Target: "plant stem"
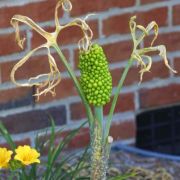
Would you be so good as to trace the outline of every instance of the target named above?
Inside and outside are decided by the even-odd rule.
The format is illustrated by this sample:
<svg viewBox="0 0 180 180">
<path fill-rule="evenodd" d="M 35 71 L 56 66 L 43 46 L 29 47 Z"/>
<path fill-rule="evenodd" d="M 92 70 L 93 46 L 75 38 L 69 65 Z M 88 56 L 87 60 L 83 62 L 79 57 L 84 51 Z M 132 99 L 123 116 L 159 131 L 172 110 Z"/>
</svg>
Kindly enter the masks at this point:
<svg viewBox="0 0 180 180">
<path fill-rule="evenodd" d="M 109 153 L 107 154 L 105 154 L 109 151 L 105 148 L 109 146 L 104 146 L 103 139 L 104 139 L 103 124 L 103 106 L 96 107 L 95 105 L 94 109 L 95 119 L 93 132 L 92 130 L 91 135 L 91 172 L 90 179 L 93 180 L 105 180 L 106 178 L 106 172 L 107 170 Z"/>
<path fill-rule="evenodd" d="M 121 78 L 116 89 L 114 97 L 112 103 L 107 119 L 107 122 L 105 130 L 105 140 L 107 140 L 109 133 L 112 120 L 113 115 L 115 108 L 118 98 L 119 94 L 120 93 L 125 80 L 128 72 L 133 62 L 133 58 L 131 57 L 128 61 L 128 63 L 124 70 Z"/>
<path fill-rule="evenodd" d="M 99 106 L 97 107 L 98 106 L 94 107 L 95 119 L 95 121 L 97 121 L 100 128 L 102 129 L 103 121 L 103 106 Z"/>
<path fill-rule="evenodd" d="M 26 167 L 22 167 L 22 179 L 24 180 L 28 180 L 29 178 L 26 173 L 25 168 Z"/>
<path fill-rule="evenodd" d="M 57 44 L 54 44 L 53 46 L 57 52 L 63 63 L 67 69 L 70 76 L 74 82 L 74 83 L 79 94 L 81 98 L 83 103 L 84 103 L 88 118 L 90 126 L 91 129 L 94 120 L 92 112 L 90 107 L 81 88 L 81 87 L 72 69 L 68 63 L 65 57 L 61 51 L 61 50 Z"/>
</svg>

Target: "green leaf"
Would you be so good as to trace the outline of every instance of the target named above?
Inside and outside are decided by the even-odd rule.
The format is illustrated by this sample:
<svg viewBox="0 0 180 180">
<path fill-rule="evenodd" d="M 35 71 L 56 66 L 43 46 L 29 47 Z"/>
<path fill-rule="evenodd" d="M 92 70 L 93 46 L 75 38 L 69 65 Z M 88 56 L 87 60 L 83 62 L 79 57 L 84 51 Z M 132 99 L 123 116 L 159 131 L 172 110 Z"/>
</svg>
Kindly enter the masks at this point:
<svg viewBox="0 0 180 180">
<path fill-rule="evenodd" d="M 71 131 L 63 140 L 64 141 L 61 141 L 55 149 L 51 150 L 49 155 L 48 157 L 48 161 L 47 168 L 45 176 L 45 180 L 48 180 L 51 175 L 53 171 L 52 172 L 54 165 L 55 161 L 57 160 L 62 151 L 65 147 L 73 138 L 79 131 L 87 122 L 86 122 L 81 125 L 81 126 L 76 129 Z M 55 133 L 53 127 L 52 130 L 52 140 L 54 143 L 54 136 L 53 134 Z"/>
<path fill-rule="evenodd" d="M 129 173 L 122 175 L 117 176 L 110 179 L 111 180 L 127 180 L 132 177 L 135 177 L 136 175 L 136 173 L 134 172 L 130 173 Z"/>
<path fill-rule="evenodd" d="M 10 165 L 10 169 L 14 171 L 15 170 L 22 168 L 23 166 L 21 162 L 16 160 L 11 160 L 9 164 Z"/>
<path fill-rule="evenodd" d="M 14 152 L 16 148 L 16 146 L 11 137 L 9 133 L 1 121 L 0 123 L 0 132 L 6 141 Z"/>
</svg>

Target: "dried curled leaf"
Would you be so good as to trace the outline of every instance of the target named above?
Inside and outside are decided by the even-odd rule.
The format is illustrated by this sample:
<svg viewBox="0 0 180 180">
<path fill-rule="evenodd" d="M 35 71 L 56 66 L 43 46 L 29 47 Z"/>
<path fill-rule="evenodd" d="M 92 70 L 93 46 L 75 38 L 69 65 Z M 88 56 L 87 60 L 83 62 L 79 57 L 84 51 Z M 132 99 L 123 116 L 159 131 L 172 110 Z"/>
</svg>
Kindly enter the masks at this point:
<svg viewBox="0 0 180 180">
<path fill-rule="evenodd" d="M 138 62 L 138 65 L 141 65 L 140 76 L 140 82 L 141 82 L 143 78 L 143 74 L 150 71 L 152 64 L 152 59 L 151 57 L 147 55 L 148 54 L 146 53 L 159 51 L 159 56 L 161 56 L 164 60 L 164 62 L 167 68 L 169 68 L 172 72 L 176 73 L 177 72 L 173 69 L 171 67 L 168 62 L 167 56 L 166 53 L 166 48 L 164 45 L 154 46 L 153 45 L 158 36 L 158 26 L 156 22 L 154 21 L 150 22 L 147 27 L 143 27 L 142 25 L 137 25 L 135 19 L 136 21 L 136 16 L 132 16 L 130 20 L 129 25 L 131 31 L 131 35 L 133 40 L 134 48 L 131 57 Z M 146 37 L 147 37 L 152 29 L 154 33 L 154 37 L 151 42 L 151 46 L 149 47 L 143 48 L 139 48 L 140 44 L 144 39 Z M 137 31 L 140 30 L 141 32 L 140 36 L 137 36 Z M 146 59 L 148 63 L 143 62 L 145 61 Z"/>
<path fill-rule="evenodd" d="M 71 11 L 72 7 L 70 0 L 59 0 L 56 5 L 55 12 L 55 25 L 56 27 L 54 32 L 50 33 L 46 31 L 43 29 L 31 19 L 25 16 L 19 15 L 14 15 L 11 20 L 11 24 L 15 29 L 16 36 L 15 37 L 17 42 L 19 46 L 23 49 L 23 47 L 25 39 L 21 37 L 19 27 L 19 23 L 23 23 L 27 25 L 32 29 L 37 32 L 40 36 L 44 37 L 47 41 L 46 43 L 36 48 L 31 51 L 16 64 L 13 68 L 10 75 L 12 82 L 19 86 L 28 87 L 36 86 L 37 87 L 37 91 L 35 95 L 33 95 L 38 97 L 38 98 L 43 94 L 52 93 L 50 94 L 55 95 L 55 87 L 60 83 L 61 79 L 60 73 L 56 63 L 52 55 L 51 56 L 50 48 L 57 44 L 57 38 L 59 34 L 60 34 L 62 30 L 68 27 L 75 26 L 79 27 L 82 31 L 83 35 L 82 39 L 80 39 L 78 44 L 80 49 L 87 50 L 91 44 L 91 42 L 93 35 L 92 31 L 89 26 L 86 22 L 86 20 L 88 16 L 84 19 L 77 18 L 67 24 L 63 25 L 60 24 L 59 19 L 58 13 L 61 6 L 64 11 Z M 42 48 L 46 48 L 47 49 L 47 53 L 50 72 L 47 74 L 41 74 L 35 77 L 32 77 L 28 79 L 26 83 L 20 83 L 16 81 L 15 76 L 16 71 L 24 65 L 33 54 L 37 51 Z M 43 78 L 43 81 L 40 80 Z"/>
</svg>

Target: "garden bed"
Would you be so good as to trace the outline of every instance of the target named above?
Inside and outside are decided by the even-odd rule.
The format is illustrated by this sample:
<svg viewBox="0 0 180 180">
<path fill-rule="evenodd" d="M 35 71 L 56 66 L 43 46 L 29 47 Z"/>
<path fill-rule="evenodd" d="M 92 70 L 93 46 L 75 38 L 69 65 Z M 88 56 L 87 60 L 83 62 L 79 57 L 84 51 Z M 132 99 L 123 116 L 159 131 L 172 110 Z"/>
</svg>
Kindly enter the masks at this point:
<svg viewBox="0 0 180 180">
<path fill-rule="evenodd" d="M 126 172 L 129 169 L 135 168 L 145 174 L 149 174 L 149 176 L 153 176 L 153 174 L 159 174 L 159 179 L 160 179 L 160 175 L 165 175 L 166 171 L 173 177 L 170 179 L 179 180 L 180 178 L 180 170 L 179 172 L 180 166 L 180 162 L 177 162 L 169 160 L 161 159 L 150 157 L 146 157 L 139 155 L 123 151 L 113 151 L 113 153 L 111 153 L 111 157 L 110 160 L 111 164 L 122 172 Z M 162 180 L 164 180 L 163 177 L 161 177 Z"/>
</svg>

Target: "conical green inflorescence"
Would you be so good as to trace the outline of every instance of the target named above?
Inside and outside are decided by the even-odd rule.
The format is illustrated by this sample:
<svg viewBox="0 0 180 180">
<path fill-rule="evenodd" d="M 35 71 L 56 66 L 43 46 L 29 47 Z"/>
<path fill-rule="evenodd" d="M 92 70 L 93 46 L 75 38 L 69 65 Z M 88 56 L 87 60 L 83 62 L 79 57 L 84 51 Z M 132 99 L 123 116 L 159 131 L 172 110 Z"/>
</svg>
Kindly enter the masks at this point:
<svg viewBox="0 0 180 180">
<path fill-rule="evenodd" d="M 109 102 L 110 100 L 111 93 L 112 89 L 112 79 L 111 75 L 109 71 L 107 59 L 103 51 L 102 47 L 97 44 L 95 44 L 90 47 L 88 51 L 81 51 L 79 57 L 80 61 L 79 66 L 81 74 L 80 81 L 80 83 L 87 99 L 89 103 L 95 106 L 102 106 Z"/>
</svg>

